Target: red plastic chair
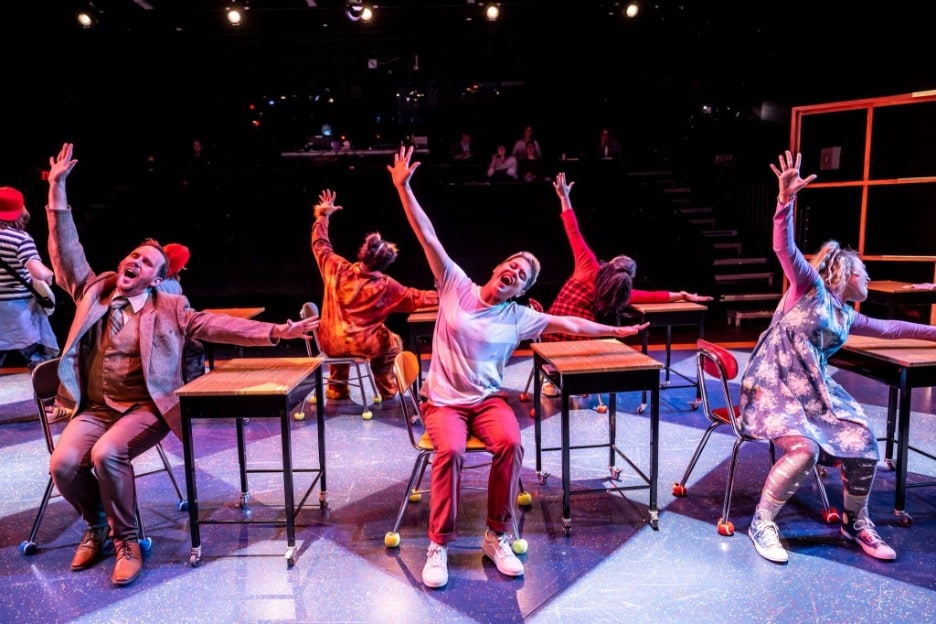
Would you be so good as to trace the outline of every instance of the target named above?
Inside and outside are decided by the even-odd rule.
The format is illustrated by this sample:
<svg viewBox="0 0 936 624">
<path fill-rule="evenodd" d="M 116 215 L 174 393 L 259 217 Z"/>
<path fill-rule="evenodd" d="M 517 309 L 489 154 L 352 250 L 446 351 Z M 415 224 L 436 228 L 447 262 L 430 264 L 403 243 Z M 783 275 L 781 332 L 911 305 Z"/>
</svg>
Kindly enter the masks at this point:
<svg viewBox="0 0 936 624">
<path fill-rule="evenodd" d="M 673 485 L 673 494 L 678 497 L 686 496 L 687 492 L 686 484 L 705 446 L 714 430 L 723 425 L 730 425 L 736 436 L 733 448 L 721 516 L 717 524 L 719 535 L 730 536 L 734 534 L 734 526 L 729 517 L 730 506 L 740 447 L 746 442 L 758 439 L 746 435 L 741 426 L 739 409 L 732 401 L 729 382 L 737 377 L 739 370 L 736 358 L 727 350 L 713 343 L 700 339 L 697 343 L 696 361 L 698 378 L 700 382 L 701 404 L 710 423 L 702 436 L 680 481 Z M 840 520 L 839 512 L 830 506 L 819 467 L 815 466 L 814 472 L 824 510 L 823 517 L 826 522 L 831 524 Z M 705 375 L 716 378 L 720 392 L 715 392 L 714 398 L 705 384 Z M 775 461 L 775 447 L 770 441 L 769 446 L 771 463 Z"/>
</svg>

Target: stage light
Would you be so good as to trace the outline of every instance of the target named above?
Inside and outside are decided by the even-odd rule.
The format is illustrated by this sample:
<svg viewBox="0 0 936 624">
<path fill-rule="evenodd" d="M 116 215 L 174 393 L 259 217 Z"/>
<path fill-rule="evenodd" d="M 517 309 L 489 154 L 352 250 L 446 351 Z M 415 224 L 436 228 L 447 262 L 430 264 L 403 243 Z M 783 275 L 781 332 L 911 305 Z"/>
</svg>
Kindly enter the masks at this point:
<svg viewBox="0 0 936 624">
<path fill-rule="evenodd" d="M 348 0 L 345 13 L 348 19 L 354 22 L 362 21 L 367 22 L 371 21 L 373 18 L 373 12 L 370 6 L 365 6 L 362 0 Z"/>
<path fill-rule="evenodd" d="M 242 9 L 235 5 L 232 5 L 226 9 L 226 17 L 229 23 L 233 26 L 238 26 L 242 23 L 243 19 L 243 14 Z"/>
<path fill-rule="evenodd" d="M 634 18 L 638 15 L 639 11 L 639 6 L 637 2 L 631 2 L 626 6 L 625 13 L 628 18 Z"/>
<path fill-rule="evenodd" d="M 499 17 L 500 10 L 498 5 L 494 3 L 486 5 L 485 11 L 485 15 L 488 21 L 497 21 Z"/>
<path fill-rule="evenodd" d="M 95 5 L 89 2 L 84 6 L 80 8 L 76 14 L 76 19 L 80 26 L 85 29 L 89 29 L 95 26 L 98 21 L 98 14 Z"/>
</svg>

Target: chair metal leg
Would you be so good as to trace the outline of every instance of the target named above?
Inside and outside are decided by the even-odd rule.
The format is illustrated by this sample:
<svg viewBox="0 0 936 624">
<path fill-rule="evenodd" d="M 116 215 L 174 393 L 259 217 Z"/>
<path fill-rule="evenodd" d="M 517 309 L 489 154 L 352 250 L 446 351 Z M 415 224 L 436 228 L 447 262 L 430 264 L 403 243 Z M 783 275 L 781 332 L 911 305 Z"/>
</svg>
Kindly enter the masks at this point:
<svg viewBox="0 0 936 624">
<path fill-rule="evenodd" d="M 720 535 L 729 536 L 734 534 L 734 526 L 729 517 L 730 508 L 736 469 L 739 459 L 739 453 L 741 445 L 746 441 L 740 437 L 735 440 L 733 447 L 723 506 L 722 514 L 718 522 L 718 531 Z"/>
<path fill-rule="evenodd" d="M 38 553 L 38 545 L 36 540 L 41 523 L 53 492 L 54 484 L 51 475 L 48 481 L 28 538 L 22 542 L 19 547 L 21 554 L 28 555 L 32 555 Z"/>
<path fill-rule="evenodd" d="M 717 421 L 713 421 L 704 432 L 684 473 L 679 481 L 673 487 L 673 494 L 676 496 L 685 496 L 687 491 L 685 485 L 696 465 L 708 441 L 714 430 L 724 423 Z"/>
</svg>

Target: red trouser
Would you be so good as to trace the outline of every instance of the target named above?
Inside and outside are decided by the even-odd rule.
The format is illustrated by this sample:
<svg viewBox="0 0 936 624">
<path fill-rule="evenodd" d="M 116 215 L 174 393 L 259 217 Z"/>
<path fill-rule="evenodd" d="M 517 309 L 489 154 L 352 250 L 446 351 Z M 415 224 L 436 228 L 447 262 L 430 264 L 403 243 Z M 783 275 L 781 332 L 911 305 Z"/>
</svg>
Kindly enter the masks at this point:
<svg viewBox="0 0 936 624">
<path fill-rule="evenodd" d="M 456 520 L 460 482 L 469 432 L 482 441 L 492 456 L 488 485 L 488 503 L 487 526 L 496 532 L 510 532 L 513 528 L 513 505 L 517 495 L 523 455 L 519 425 L 513 410 L 501 396 L 492 396 L 477 404 L 468 406 L 442 407 L 424 404 L 422 409 L 424 421 L 436 452 L 432 460 L 430 499 L 429 539 L 437 544 L 445 544 L 456 538 Z"/>
</svg>

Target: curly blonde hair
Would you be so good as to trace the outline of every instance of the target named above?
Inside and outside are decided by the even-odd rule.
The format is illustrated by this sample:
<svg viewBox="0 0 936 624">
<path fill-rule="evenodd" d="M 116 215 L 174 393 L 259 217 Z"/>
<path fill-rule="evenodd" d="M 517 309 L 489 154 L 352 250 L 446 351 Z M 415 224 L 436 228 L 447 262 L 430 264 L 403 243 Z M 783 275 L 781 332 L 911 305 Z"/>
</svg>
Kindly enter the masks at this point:
<svg viewBox="0 0 936 624">
<path fill-rule="evenodd" d="M 817 254 L 812 259 L 810 263 L 817 271 L 829 289 L 839 295 L 843 292 L 850 277 L 863 264 L 857 252 L 850 249 L 842 248 L 836 240 L 830 240 L 825 243 Z"/>
</svg>

